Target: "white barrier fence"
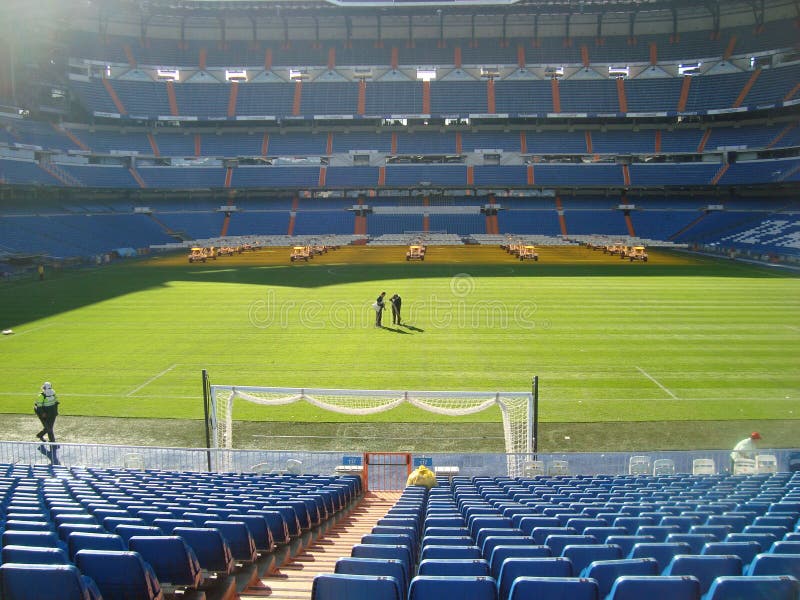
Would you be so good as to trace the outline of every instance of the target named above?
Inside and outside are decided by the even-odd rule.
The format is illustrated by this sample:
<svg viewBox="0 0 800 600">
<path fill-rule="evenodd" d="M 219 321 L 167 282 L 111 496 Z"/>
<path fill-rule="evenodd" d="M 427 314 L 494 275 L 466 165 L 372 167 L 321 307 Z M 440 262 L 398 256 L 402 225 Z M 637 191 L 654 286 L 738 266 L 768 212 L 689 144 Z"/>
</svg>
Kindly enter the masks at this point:
<svg viewBox="0 0 800 600">
<path fill-rule="evenodd" d="M 269 451 L 223 449 L 183 448 L 74 444 L 45 444 L 26 442 L 0 441 L 0 464 L 39 465 L 58 465 L 69 467 L 123 468 L 186 471 L 204 471 L 213 470 L 209 465 L 229 465 L 231 470 L 237 472 L 261 471 L 276 472 L 297 469 L 304 473 L 334 474 L 338 466 L 357 463 L 362 456 L 360 452 Z M 537 474 L 539 465 L 547 473 L 561 473 L 565 462 L 568 475 L 620 475 L 629 473 L 632 457 L 649 456 L 651 466 L 657 460 L 670 460 L 674 462 L 675 473 L 691 473 L 694 459 L 712 459 L 715 473 L 730 472 L 729 451 L 717 450 L 713 451 L 677 451 L 540 454 L 536 455 L 511 455 L 496 453 L 456 454 L 448 453 L 411 453 L 413 464 L 423 462 L 434 467 L 452 467 L 461 476 L 498 476 L 507 474 L 509 460 L 537 466 L 526 473 L 531 476 Z M 764 450 L 759 453 L 774 455 L 777 460 L 777 471 L 790 471 L 790 458 L 796 460 L 800 455 L 797 449 Z"/>
</svg>

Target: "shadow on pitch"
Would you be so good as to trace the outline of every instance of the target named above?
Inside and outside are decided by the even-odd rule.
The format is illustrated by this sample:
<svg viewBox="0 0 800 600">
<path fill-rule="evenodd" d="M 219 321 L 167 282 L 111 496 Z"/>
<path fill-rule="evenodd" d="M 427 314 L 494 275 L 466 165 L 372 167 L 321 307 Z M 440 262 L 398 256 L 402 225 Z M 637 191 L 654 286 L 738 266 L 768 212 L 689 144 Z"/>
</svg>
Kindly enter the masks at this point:
<svg viewBox="0 0 800 600">
<path fill-rule="evenodd" d="M 424 329 L 419 328 L 412 325 L 406 324 L 399 325 L 411 331 L 420 332 L 424 332 Z M 403 332 L 406 333 L 408 332 Z"/>
</svg>

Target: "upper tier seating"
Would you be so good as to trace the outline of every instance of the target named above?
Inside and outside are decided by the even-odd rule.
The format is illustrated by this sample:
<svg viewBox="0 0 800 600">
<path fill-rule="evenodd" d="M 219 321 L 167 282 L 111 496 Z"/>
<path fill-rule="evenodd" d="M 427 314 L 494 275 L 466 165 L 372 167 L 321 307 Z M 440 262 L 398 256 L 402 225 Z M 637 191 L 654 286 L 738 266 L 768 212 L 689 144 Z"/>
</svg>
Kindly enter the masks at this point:
<svg viewBox="0 0 800 600">
<path fill-rule="evenodd" d="M 169 115 L 208 118 L 228 118 L 231 83 L 174 83 L 175 102 L 171 105 L 167 83 L 150 81 L 94 79 L 70 82 L 89 112 L 121 113 L 104 84 L 110 85 L 127 115 L 151 119 Z M 269 116 L 281 119 L 294 116 L 335 115 L 358 115 L 359 84 L 354 82 L 313 82 L 307 83 L 245 83 L 238 86 L 234 114 L 241 116 Z M 555 110 L 553 88 L 549 80 L 503 80 L 495 83 L 495 110 L 498 114 L 543 116 L 552 113 L 620 113 L 620 102 L 615 79 L 566 79 L 558 82 L 560 111 Z M 790 96 L 800 75 L 800 65 L 790 65 L 767 69 L 691 77 L 685 111 L 702 111 L 777 104 Z M 484 81 L 438 81 L 430 83 L 430 113 L 434 116 L 484 114 L 489 112 L 487 85 Z M 423 113 L 421 84 L 417 82 L 378 82 L 369 82 L 365 92 L 365 116 L 418 115 Z M 683 79 L 674 77 L 630 79 L 624 82 L 628 112 L 678 112 Z M 756 78 L 744 98 L 738 98 L 752 78 Z"/>
<path fill-rule="evenodd" d="M 145 45 L 136 37 L 110 36 L 102 39 L 94 32 L 69 31 L 65 36 L 71 56 L 127 65 L 126 45 L 139 65 L 197 67 L 201 51 L 205 52 L 208 67 L 259 67 L 265 64 L 265 52 L 269 50 L 274 66 L 322 66 L 328 64 L 329 49 L 334 48 L 337 65 L 369 65 L 388 66 L 395 48 L 401 65 L 433 64 L 452 65 L 454 60 L 454 48 L 460 48 L 464 65 L 517 65 L 519 46 L 523 49 L 527 64 L 581 64 L 581 47 L 586 47 L 593 63 L 649 62 L 651 43 L 657 47 L 659 59 L 673 61 L 722 57 L 732 40 L 734 54 L 743 54 L 779 48 L 792 48 L 796 42 L 796 32 L 790 19 L 766 23 L 762 31 L 755 33 L 751 24 L 723 29 L 718 39 L 711 40 L 707 31 L 681 32 L 677 40 L 672 40 L 668 34 L 637 35 L 632 45 L 626 35 L 604 36 L 602 46 L 592 37 L 573 37 L 569 47 L 565 47 L 563 37 L 541 37 L 537 46 L 533 46 L 531 38 L 509 38 L 504 46 L 499 39 L 478 38 L 474 45 L 469 38 L 446 38 L 444 48 L 437 45 L 438 40 L 418 39 L 412 48 L 403 40 L 385 39 L 379 48 L 371 39 L 352 39 L 348 48 L 339 41 L 324 40 L 317 49 L 310 40 L 293 40 L 288 47 L 276 40 L 261 41 L 254 46 L 249 41 L 229 40 L 223 49 L 217 41 L 188 40 L 182 49 L 177 40 L 149 38 Z"/>
</svg>

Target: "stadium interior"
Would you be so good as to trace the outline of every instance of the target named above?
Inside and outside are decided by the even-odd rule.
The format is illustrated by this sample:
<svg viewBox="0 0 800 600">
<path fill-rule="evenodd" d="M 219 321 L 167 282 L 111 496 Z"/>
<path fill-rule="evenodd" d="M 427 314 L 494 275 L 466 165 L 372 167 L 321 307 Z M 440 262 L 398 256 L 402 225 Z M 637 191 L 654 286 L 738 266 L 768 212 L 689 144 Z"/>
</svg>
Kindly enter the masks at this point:
<svg viewBox="0 0 800 600">
<path fill-rule="evenodd" d="M 647 261 L 647 248 L 679 249 L 793 268 L 800 266 L 800 22 L 797 0 L 563 0 L 390 2 L 382 0 L 13 0 L 0 7 L 0 262 L 4 281 L 32 277 L 38 265 L 93 264 L 169 253 L 204 261 L 222 249 L 281 248 L 288 261 L 309 261 L 317 247 L 400 246 L 399 259 L 424 261 L 426 246 L 500 246 L 522 259 L 547 260 L 536 248 L 589 246 Z M 568 461 L 527 456 L 504 472 L 506 457 L 469 469 L 404 453 L 333 453 L 324 467 L 287 459 L 262 469 L 235 454 L 212 469 L 203 452 L 182 464 L 138 462 L 145 453 L 71 454 L 68 445 L 42 444 L 44 458 L 0 463 L 1 600 L 311 598 L 315 600 L 425 600 L 446 595 L 474 600 L 572 599 L 729 600 L 739 597 L 800 600 L 800 457 L 786 450 L 727 465 L 728 452 L 656 460 L 626 455 L 612 475 Z M 408 477 L 427 465 L 439 485 L 406 485 Z"/>
</svg>

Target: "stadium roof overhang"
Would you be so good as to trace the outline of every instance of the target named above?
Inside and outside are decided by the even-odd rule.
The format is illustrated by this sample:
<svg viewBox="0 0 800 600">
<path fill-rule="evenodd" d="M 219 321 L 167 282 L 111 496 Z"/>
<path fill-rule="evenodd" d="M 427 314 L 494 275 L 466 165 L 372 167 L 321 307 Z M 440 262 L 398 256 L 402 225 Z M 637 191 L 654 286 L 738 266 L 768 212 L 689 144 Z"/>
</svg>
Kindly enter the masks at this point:
<svg viewBox="0 0 800 600">
<path fill-rule="evenodd" d="M 465 15 L 480 14 L 486 11 L 496 14 L 504 12 L 515 14 L 592 14 L 673 11 L 690 8 L 707 7 L 709 11 L 725 11 L 725 5 L 742 4 L 723 0 L 708 0 L 701 2 L 694 0 L 432 0 L 428 1 L 422 0 L 112 0 L 99 4 L 101 11 L 111 13 L 117 8 L 150 16 L 258 16 L 262 14 L 278 14 L 285 17 L 314 15 L 322 17 L 328 14 L 343 15 L 405 15 L 428 14 L 432 10 L 439 14 Z M 754 0 L 754 5 L 762 2 Z"/>
</svg>

